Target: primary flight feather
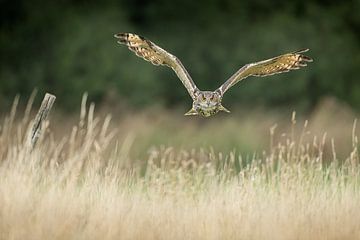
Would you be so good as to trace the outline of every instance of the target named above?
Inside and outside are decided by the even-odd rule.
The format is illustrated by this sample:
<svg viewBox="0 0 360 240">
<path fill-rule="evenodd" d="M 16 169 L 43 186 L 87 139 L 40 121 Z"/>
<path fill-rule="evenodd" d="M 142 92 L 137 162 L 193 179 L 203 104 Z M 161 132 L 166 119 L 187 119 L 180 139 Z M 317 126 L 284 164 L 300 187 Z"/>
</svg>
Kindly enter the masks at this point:
<svg viewBox="0 0 360 240">
<path fill-rule="evenodd" d="M 240 81 L 250 76 L 266 76 L 286 72 L 307 66 L 307 63 L 313 60 L 309 57 L 302 54 L 306 52 L 310 49 L 305 49 L 285 54 L 266 60 L 254 63 L 247 64 L 241 68 L 216 90 L 212 92 L 210 91 L 202 91 L 198 89 L 187 71 L 179 59 L 175 56 L 156 45 L 152 42 L 138 35 L 130 33 L 119 33 L 114 35 L 120 44 L 124 44 L 138 56 L 155 65 L 165 65 L 173 69 L 189 93 L 193 100 L 193 107 L 184 115 L 201 115 L 205 117 L 208 117 L 213 115 L 220 111 L 230 112 L 226 108 L 222 106 L 221 101 L 224 94 L 228 89 Z"/>
</svg>

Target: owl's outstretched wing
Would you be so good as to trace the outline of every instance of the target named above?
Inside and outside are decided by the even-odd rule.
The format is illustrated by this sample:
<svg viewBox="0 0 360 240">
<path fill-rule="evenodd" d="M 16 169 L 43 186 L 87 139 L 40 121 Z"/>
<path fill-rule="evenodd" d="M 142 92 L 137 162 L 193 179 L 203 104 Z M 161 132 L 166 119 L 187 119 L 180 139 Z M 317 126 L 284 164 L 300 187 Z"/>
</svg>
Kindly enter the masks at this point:
<svg viewBox="0 0 360 240">
<path fill-rule="evenodd" d="M 299 69 L 301 67 L 307 66 L 307 62 L 312 62 L 313 60 L 309 57 L 302 54 L 310 49 L 305 49 L 297 51 L 290 53 L 284 54 L 273 58 L 255 63 L 247 64 L 241 68 L 224 83 L 219 89 L 222 95 L 230 88 L 240 81 L 250 76 L 266 76 L 280 73 L 287 72 L 291 70 Z"/>
<path fill-rule="evenodd" d="M 192 98 L 195 99 L 195 93 L 198 89 L 187 71 L 178 58 L 143 37 L 135 34 L 129 33 L 120 33 L 113 35 L 118 39 L 118 43 L 127 45 L 130 50 L 134 52 L 138 56 L 150 62 L 155 65 L 165 65 L 172 68 L 175 72 L 186 88 Z"/>
</svg>

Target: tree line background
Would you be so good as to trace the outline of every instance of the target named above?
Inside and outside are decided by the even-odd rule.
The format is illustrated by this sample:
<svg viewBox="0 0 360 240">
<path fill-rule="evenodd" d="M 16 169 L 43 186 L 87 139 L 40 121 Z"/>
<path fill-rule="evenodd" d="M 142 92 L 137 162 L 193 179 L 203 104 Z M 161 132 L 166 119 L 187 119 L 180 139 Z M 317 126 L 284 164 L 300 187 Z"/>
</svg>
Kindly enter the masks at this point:
<svg viewBox="0 0 360 240">
<path fill-rule="evenodd" d="M 118 32 L 134 32 L 144 36 L 175 55 L 183 62 L 200 89 L 215 89 L 244 64 L 272 57 L 279 54 L 304 48 L 311 48 L 309 54 L 315 61 L 303 70 L 261 79 L 249 79 L 232 88 L 224 99 L 224 106 L 241 104 L 250 106 L 285 107 L 310 112 L 324 96 L 333 96 L 356 109 L 360 110 L 360 83 L 359 79 L 360 59 L 360 0 L 347 1 L 301 0 L 288 1 L 272 0 L 199 0 L 195 1 L 173 0 L 162 0 L 52 1 L 1 0 L 0 7 L 0 108 L 9 105 L 17 92 L 26 97 L 35 87 L 41 92 L 49 91 L 58 96 L 57 106 L 66 109 L 73 109 L 74 102 L 79 103 L 83 92 L 88 92 L 91 100 L 105 104 L 118 104 L 139 108 L 157 104 L 169 108 L 180 105 L 190 104 L 191 100 L 181 83 L 170 69 L 163 67 L 156 67 L 138 58 L 124 47 L 118 45 L 113 35 Z"/>
</svg>

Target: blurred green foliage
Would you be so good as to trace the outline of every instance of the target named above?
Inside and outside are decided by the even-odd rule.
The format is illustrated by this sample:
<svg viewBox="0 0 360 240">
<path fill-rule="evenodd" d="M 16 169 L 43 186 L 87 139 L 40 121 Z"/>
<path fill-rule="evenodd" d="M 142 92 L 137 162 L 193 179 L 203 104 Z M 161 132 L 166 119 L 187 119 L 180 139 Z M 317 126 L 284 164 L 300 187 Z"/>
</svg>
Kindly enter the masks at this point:
<svg viewBox="0 0 360 240">
<path fill-rule="evenodd" d="M 204 0 L 192 1 L 176 0 L 172 1 L 164 0 L 78 1 L 48 1 L 2 0 L 0 6 L 0 106 L 10 103 L 16 93 L 27 95 L 36 87 L 42 92 L 49 91 L 59 96 L 57 104 L 66 109 L 73 108 L 75 102 L 77 107 L 83 92 L 87 91 L 91 99 L 97 102 L 123 102 L 127 105 L 138 107 L 159 104 L 169 107 L 180 104 L 190 105 L 191 101 L 180 82 L 171 70 L 165 67 L 156 67 L 138 58 L 124 47 L 117 45 L 113 35 L 118 32 L 134 32 L 145 36 L 181 59 L 200 89 L 215 89 L 244 64 L 272 57 L 279 54 L 304 48 L 311 48 L 309 54 L 316 61 L 303 70 L 261 79 L 245 81 L 230 90 L 228 95 L 224 97 L 225 106 L 240 104 L 288 107 L 299 110 L 311 110 L 322 96 L 333 95 L 357 109 L 360 109 L 360 83 L 358 75 L 360 64 L 360 0 L 338 1 L 302 0 L 286 1 L 248 0 L 244 1 L 232 0 Z"/>
</svg>

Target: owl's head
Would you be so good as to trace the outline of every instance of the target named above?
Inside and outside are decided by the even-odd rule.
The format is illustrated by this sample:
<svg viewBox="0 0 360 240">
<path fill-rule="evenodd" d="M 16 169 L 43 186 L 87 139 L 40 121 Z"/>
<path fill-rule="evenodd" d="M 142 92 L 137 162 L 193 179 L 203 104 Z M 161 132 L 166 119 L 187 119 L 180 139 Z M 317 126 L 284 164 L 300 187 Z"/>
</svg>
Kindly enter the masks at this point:
<svg viewBox="0 0 360 240">
<path fill-rule="evenodd" d="M 202 109 L 211 109 L 216 108 L 220 103 L 221 105 L 221 97 L 219 93 L 218 92 L 204 91 L 200 91 L 196 96 L 196 100 L 195 98 L 194 104 L 196 108 L 200 107 Z"/>
<path fill-rule="evenodd" d="M 196 115 L 200 114 L 203 116 L 207 117 L 215 114 L 219 111 L 224 111 L 229 112 L 228 110 L 221 105 L 222 96 L 221 95 L 218 91 L 210 92 L 212 91 L 200 91 L 195 93 L 195 98 L 194 100 L 192 109 L 184 115 Z"/>
</svg>

